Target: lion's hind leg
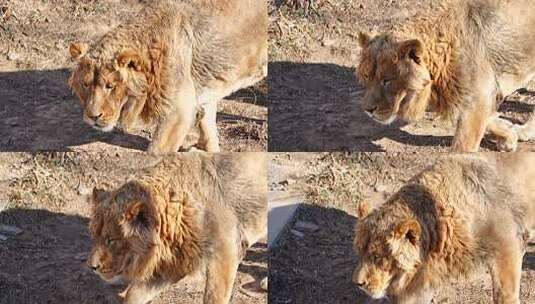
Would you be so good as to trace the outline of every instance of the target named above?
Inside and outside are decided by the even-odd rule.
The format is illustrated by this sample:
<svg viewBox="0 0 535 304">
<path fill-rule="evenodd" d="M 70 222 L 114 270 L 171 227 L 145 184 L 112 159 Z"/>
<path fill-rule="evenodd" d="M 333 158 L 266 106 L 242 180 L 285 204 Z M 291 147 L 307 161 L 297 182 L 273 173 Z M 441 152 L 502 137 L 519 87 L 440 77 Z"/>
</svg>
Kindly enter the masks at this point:
<svg viewBox="0 0 535 304">
<path fill-rule="evenodd" d="M 498 138 L 497 146 L 500 151 L 504 151 L 508 152 L 516 150 L 518 141 L 518 136 L 515 130 L 515 125 L 509 121 L 504 119 L 500 118 L 498 113 L 495 113 L 493 117 L 491 117 L 487 126 L 487 131 Z"/>
<path fill-rule="evenodd" d="M 535 138 L 535 112 L 534 112 L 532 117 L 531 118 L 526 124 L 522 125 L 515 125 L 514 128 L 517 134 L 520 141 L 525 141 L 534 140 Z"/>
<path fill-rule="evenodd" d="M 198 142 L 197 147 L 208 152 L 220 152 L 219 139 L 216 120 L 217 118 L 217 102 L 212 102 L 207 104 L 203 107 L 204 113 L 200 121 L 199 127 L 200 131 L 200 137 Z"/>
</svg>

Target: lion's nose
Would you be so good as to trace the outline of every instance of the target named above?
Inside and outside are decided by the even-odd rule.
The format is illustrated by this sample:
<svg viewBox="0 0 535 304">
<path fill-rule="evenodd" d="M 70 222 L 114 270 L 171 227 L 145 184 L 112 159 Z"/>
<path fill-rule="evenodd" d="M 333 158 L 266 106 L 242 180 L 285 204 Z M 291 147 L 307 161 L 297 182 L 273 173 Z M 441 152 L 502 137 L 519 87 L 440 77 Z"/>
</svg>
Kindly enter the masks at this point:
<svg viewBox="0 0 535 304">
<path fill-rule="evenodd" d="M 361 287 L 361 288 L 367 285 L 366 279 L 362 276 L 360 275 L 359 271 L 355 271 L 353 274 L 353 279 L 352 277 L 354 284 L 355 284 L 359 287 Z"/>
<path fill-rule="evenodd" d="M 89 268 L 93 271 L 98 271 L 96 270 L 100 267 L 98 265 L 94 264 L 89 260 L 87 264 L 88 268 Z"/>
<path fill-rule="evenodd" d="M 102 113 L 97 113 L 99 114 L 88 114 L 88 118 L 89 118 L 94 121 L 96 121 L 100 118 L 102 117 Z"/>
<path fill-rule="evenodd" d="M 377 109 L 377 107 L 369 107 L 364 110 L 370 113 L 374 113 Z"/>
<path fill-rule="evenodd" d="M 366 282 L 362 281 L 358 281 L 354 283 L 359 287 L 364 287 L 366 284 Z"/>
</svg>

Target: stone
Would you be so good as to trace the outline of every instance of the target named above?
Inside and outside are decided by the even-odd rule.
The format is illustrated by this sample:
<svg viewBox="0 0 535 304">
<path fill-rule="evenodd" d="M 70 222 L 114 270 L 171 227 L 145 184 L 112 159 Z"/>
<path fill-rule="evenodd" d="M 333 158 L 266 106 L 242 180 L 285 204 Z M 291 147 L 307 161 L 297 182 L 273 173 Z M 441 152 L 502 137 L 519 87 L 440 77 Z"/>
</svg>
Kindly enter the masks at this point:
<svg viewBox="0 0 535 304">
<path fill-rule="evenodd" d="M 319 229 L 318 225 L 315 224 L 310 222 L 301 221 L 297 221 L 294 226 L 295 229 L 302 230 L 307 230 L 313 232 Z"/>
</svg>

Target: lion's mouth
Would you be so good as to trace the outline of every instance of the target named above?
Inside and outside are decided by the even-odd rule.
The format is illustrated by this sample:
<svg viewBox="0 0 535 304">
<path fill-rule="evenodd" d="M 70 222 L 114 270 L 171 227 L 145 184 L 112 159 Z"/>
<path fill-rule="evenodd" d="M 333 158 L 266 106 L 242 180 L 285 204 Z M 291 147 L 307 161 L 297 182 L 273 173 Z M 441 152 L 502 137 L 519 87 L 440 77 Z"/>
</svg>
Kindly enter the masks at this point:
<svg viewBox="0 0 535 304">
<path fill-rule="evenodd" d="M 375 121 L 381 124 L 385 125 L 389 125 L 393 123 L 397 118 L 397 115 L 388 110 L 382 111 L 378 111 L 372 112 L 366 111 L 366 114 Z"/>
<path fill-rule="evenodd" d="M 92 127 L 100 131 L 105 132 L 110 132 L 115 128 L 115 124 L 114 123 L 108 124 L 99 123 L 95 123 Z"/>
<path fill-rule="evenodd" d="M 123 284 L 125 281 L 122 275 L 122 272 L 116 273 L 117 274 L 112 274 L 108 272 L 106 272 L 95 270 L 94 273 L 98 275 L 102 280 L 111 285 L 116 285 Z"/>
<path fill-rule="evenodd" d="M 373 299 L 381 299 L 386 298 L 386 294 L 385 291 L 377 292 L 373 292 L 363 287 L 356 287 L 367 296 Z"/>
<path fill-rule="evenodd" d="M 107 123 L 100 121 L 95 121 L 91 119 L 84 115 L 84 121 L 88 124 L 93 128 L 99 131 L 106 132 L 111 132 L 115 127 L 116 123 Z"/>
</svg>

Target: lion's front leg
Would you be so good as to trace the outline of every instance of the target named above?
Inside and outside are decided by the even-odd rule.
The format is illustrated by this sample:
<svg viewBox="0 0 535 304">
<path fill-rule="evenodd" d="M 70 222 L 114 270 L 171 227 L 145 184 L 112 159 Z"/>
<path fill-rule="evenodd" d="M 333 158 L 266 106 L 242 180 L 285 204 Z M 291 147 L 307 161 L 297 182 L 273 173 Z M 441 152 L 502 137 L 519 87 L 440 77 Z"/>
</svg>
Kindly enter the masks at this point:
<svg viewBox="0 0 535 304">
<path fill-rule="evenodd" d="M 483 78 L 479 82 L 471 86 L 471 94 L 465 97 L 465 102 L 469 104 L 459 115 L 457 126 L 453 142 L 453 151 L 458 152 L 477 152 L 484 135 L 495 111 L 496 92 L 495 88 L 496 84 L 492 73 Z M 489 69 L 490 74 L 493 69 Z"/>
<path fill-rule="evenodd" d="M 204 299 L 204 304 L 228 304 L 231 298 L 234 282 L 237 274 L 237 270 L 240 262 L 239 253 L 235 239 L 227 237 L 223 244 L 218 245 L 214 250 L 212 255 L 206 265 L 206 281 Z M 223 240 L 225 237 L 221 237 Z"/>
<path fill-rule="evenodd" d="M 493 260 L 490 265 L 493 284 L 493 298 L 495 304 L 520 304 L 520 291 L 521 273 L 524 251 L 520 240 L 503 240 L 502 245 L 497 247 L 499 252 L 496 252 Z"/>
<path fill-rule="evenodd" d="M 168 287 L 170 283 L 162 281 L 158 281 L 152 282 L 143 282 L 131 283 L 128 287 L 123 303 L 126 304 L 144 304 L 148 303 L 162 291 Z"/>
<path fill-rule="evenodd" d="M 461 113 L 458 122 L 456 132 L 454 136 L 452 149 L 456 152 L 477 152 L 478 150 L 488 124 L 488 111 L 482 111 L 480 112 L 472 108 L 469 112 Z"/>
<path fill-rule="evenodd" d="M 194 123 L 195 119 L 196 100 L 194 87 L 191 79 L 185 79 L 176 91 L 175 96 L 170 98 L 171 102 L 170 108 L 163 119 L 159 123 L 152 141 L 149 147 L 149 152 L 156 154 L 161 154 L 174 153 L 182 146 L 187 135 Z"/>
<path fill-rule="evenodd" d="M 432 303 L 434 292 L 432 289 L 427 288 L 423 288 L 421 289 L 416 291 L 411 294 L 400 296 L 393 298 L 393 303 L 398 304 L 428 304 Z"/>
</svg>

